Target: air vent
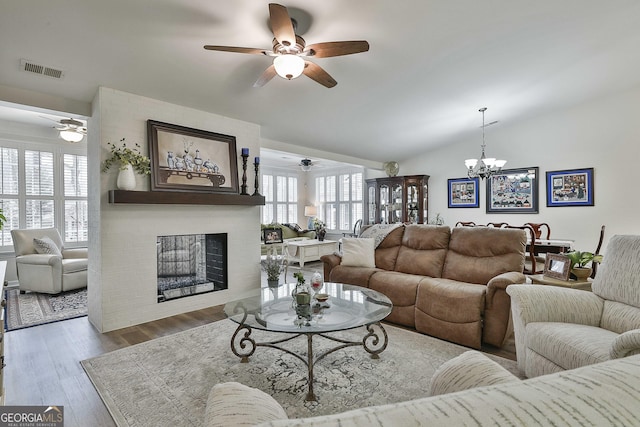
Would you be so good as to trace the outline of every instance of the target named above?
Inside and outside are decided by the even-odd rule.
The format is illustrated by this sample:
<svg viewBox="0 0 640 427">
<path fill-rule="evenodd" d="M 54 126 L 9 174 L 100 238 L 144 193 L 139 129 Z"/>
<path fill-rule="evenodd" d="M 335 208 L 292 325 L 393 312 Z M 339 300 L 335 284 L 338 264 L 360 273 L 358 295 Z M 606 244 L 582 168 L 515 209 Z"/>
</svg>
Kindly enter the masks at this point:
<svg viewBox="0 0 640 427">
<path fill-rule="evenodd" d="M 55 68 L 37 64 L 33 61 L 21 59 L 20 64 L 20 70 L 37 74 L 53 78 L 60 79 L 64 77 L 64 72 L 61 70 Z"/>
</svg>

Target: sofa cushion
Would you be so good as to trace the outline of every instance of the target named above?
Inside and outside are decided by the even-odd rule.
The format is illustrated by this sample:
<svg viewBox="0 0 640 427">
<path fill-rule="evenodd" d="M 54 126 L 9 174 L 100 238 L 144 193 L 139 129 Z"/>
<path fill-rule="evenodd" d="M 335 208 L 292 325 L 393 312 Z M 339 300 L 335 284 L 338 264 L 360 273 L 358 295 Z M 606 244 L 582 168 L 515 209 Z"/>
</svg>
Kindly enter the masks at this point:
<svg viewBox="0 0 640 427">
<path fill-rule="evenodd" d="M 572 369 L 609 360 L 609 354 L 611 347 L 618 334 L 598 327 L 577 324 L 553 322 L 534 322 L 526 325 L 527 347 L 550 361 L 566 370 Z"/>
<path fill-rule="evenodd" d="M 375 251 L 375 263 L 377 267 L 389 271 L 393 271 L 394 269 L 400 247 L 402 243 L 402 237 L 405 230 L 404 225 L 396 228 L 387 235 L 378 246 Z"/>
<path fill-rule="evenodd" d="M 640 255 L 640 236 L 622 235 L 615 235 L 609 240 L 603 262 L 599 267 L 592 285 L 593 293 L 607 300 L 623 303 L 640 308 L 640 265 L 637 261 Z"/>
<path fill-rule="evenodd" d="M 480 348 L 482 335 L 482 320 L 485 304 L 486 286 L 439 278 L 431 278 L 425 277 L 419 284 L 415 307 L 415 327 L 419 332 L 465 345 L 474 348 Z"/>
<path fill-rule="evenodd" d="M 398 323 L 406 326 L 415 327 L 415 317 L 414 310 L 418 285 L 423 278 L 422 276 L 390 271 L 379 271 L 372 275 L 369 281 L 369 287 L 384 294 L 393 302 L 392 313 L 385 319 L 391 322 Z"/>
<path fill-rule="evenodd" d="M 216 384 L 211 391 L 206 405 L 204 427 L 230 427 L 253 426 L 259 423 L 281 419 L 289 419 L 281 405 L 269 395 L 256 388 L 252 388 L 236 382 L 230 382 Z"/>
<path fill-rule="evenodd" d="M 62 256 L 60 249 L 53 241 L 53 240 L 46 236 L 39 238 L 33 238 L 33 245 L 37 254 L 45 254 L 54 255 L 60 257 Z"/>
<path fill-rule="evenodd" d="M 640 329 L 640 309 L 633 306 L 618 302 L 612 301 L 604 300 L 600 327 L 610 330 L 617 333 L 622 333 L 634 329 Z"/>
<path fill-rule="evenodd" d="M 400 272 L 435 277 L 441 277 L 444 261 L 449 243 L 450 233 L 450 229 L 446 226 L 424 225 L 417 225 L 413 224 L 405 227 L 405 229 L 394 270 Z"/>
<path fill-rule="evenodd" d="M 435 372 L 431 379 L 429 395 L 433 396 L 450 393 L 483 386 L 514 382 L 518 382 L 521 380 L 499 364 L 478 351 L 468 351 L 442 364 Z"/>
<path fill-rule="evenodd" d="M 375 262 L 374 239 L 370 238 L 345 238 L 342 239 L 342 258 L 341 265 L 357 267 L 367 267 L 371 268 L 375 267 Z"/>
<path fill-rule="evenodd" d="M 502 273 L 513 271 L 522 272 L 524 267 L 524 258 L 526 243 L 526 234 L 524 230 L 518 229 L 502 229 L 490 227 L 455 227 L 451 232 L 451 236 L 442 274 L 442 277 L 468 283 L 485 284 L 492 278 Z"/>
</svg>

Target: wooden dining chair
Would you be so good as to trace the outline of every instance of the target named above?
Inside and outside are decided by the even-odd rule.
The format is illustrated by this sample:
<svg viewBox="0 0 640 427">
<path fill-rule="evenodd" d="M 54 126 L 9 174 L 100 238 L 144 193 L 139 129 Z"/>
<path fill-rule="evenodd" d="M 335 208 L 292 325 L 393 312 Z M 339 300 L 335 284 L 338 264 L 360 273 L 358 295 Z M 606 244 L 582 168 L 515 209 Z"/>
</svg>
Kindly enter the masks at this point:
<svg viewBox="0 0 640 427">
<path fill-rule="evenodd" d="M 530 275 L 543 273 L 544 269 L 544 263 L 540 264 L 536 258 L 535 231 L 530 225 L 525 224 L 521 226 L 515 226 L 507 225 L 503 228 L 508 228 L 523 229 L 527 234 L 527 251 L 525 254 L 525 264 L 523 272 L 526 275 Z"/>
<path fill-rule="evenodd" d="M 594 253 L 594 255 L 596 255 L 600 254 L 600 251 L 602 247 L 604 237 L 605 229 L 605 225 L 602 225 L 601 228 L 599 240 L 597 247 Z M 592 272 L 590 276 L 591 278 L 595 278 L 595 277 L 599 263 L 593 263 L 592 261 Z"/>
<path fill-rule="evenodd" d="M 508 228 L 510 227 L 508 223 L 502 222 L 495 223 L 493 222 L 489 222 L 488 224 L 487 222 L 487 227 L 502 228 Z"/>
<path fill-rule="evenodd" d="M 542 239 L 549 240 L 550 238 L 550 226 L 546 223 L 525 223 L 525 225 L 527 225 L 531 226 L 535 233 L 536 239 Z M 547 231 L 546 232 L 543 238 L 543 231 Z"/>
</svg>

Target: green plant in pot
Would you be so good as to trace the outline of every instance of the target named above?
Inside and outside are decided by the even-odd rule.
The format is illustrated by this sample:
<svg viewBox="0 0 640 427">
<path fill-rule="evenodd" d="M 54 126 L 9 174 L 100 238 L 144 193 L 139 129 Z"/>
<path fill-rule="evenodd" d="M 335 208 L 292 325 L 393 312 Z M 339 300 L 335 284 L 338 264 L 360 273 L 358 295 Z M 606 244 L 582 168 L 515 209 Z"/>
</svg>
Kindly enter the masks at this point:
<svg viewBox="0 0 640 427">
<path fill-rule="evenodd" d="M 306 305 L 310 304 L 311 298 L 311 294 L 308 287 L 306 285 L 306 281 L 302 272 L 297 272 L 293 274 L 297 281 L 296 287 L 293 292 L 293 296 L 295 300 L 297 305 Z"/>
<path fill-rule="evenodd" d="M 570 268 L 571 272 L 577 280 L 586 280 L 591 274 L 592 268 L 587 265 L 590 263 L 600 263 L 604 257 L 601 255 L 595 255 L 590 252 L 575 251 L 571 251 L 566 254 L 570 260 L 571 264 Z"/>
<path fill-rule="evenodd" d="M 283 269 L 283 262 L 285 261 L 276 255 L 275 248 L 268 251 L 265 259 L 261 261 L 261 265 L 262 269 L 266 272 L 268 285 L 270 287 L 277 287 L 279 284 L 279 277 Z"/>
</svg>

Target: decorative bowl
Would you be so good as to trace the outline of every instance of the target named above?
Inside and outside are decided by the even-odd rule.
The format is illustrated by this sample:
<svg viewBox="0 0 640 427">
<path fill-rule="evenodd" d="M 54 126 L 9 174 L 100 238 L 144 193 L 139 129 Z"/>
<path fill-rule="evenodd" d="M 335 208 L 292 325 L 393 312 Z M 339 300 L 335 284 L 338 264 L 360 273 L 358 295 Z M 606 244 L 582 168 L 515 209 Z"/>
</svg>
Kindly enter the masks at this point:
<svg viewBox="0 0 640 427">
<path fill-rule="evenodd" d="M 320 302 L 324 302 L 328 300 L 329 296 L 328 294 L 324 293 L 319 293 L 315 295 L 315 299 Z"/>
</svg>

